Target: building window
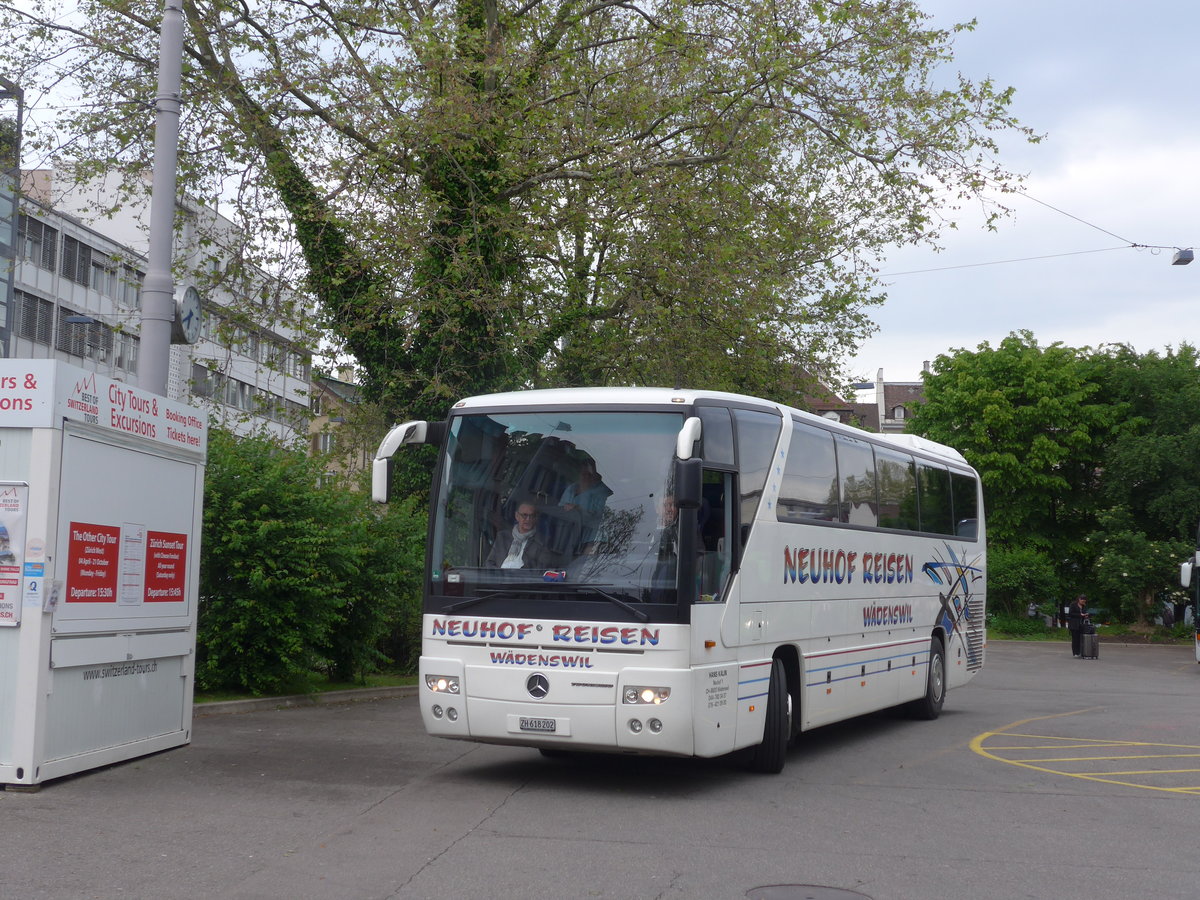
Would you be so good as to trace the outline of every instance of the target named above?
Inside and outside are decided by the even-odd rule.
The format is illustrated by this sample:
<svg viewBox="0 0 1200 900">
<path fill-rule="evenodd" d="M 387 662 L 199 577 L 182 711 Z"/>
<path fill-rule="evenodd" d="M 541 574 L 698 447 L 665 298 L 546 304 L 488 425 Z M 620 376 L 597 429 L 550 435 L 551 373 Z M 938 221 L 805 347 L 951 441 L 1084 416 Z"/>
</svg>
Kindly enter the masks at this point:
<svg viewBox="0 0 1200 900">
<path fill-rule="evenodd" d="M 18 235 L 18 245 L 20 254 L 38 266 L 53 272 L 55 268 L 58 233 L 56 229 L 22 213 L 19 218 Z"/>
<path fill-rule="evenodd" d="M 141 292 L 141 287 L 145 274 L 127 265 L 122 266 L 118 298 L 123 305 L 132 309 L 140 308 Z"/>
<path fill-rule="evenodd" d="M 52 343 L 53 333 L 54 303 L 20 291 L 15 291 L 16 318 L 15 331 L 18 336 L 48 346 Z"/>
<path fill-rule="evenodd" d="M 58 315 L 56 349 L 71 355 L 106 363 L 114 359 L 115 333 L 110 327 L 99 321 L 73 322 L 66 321 L 69 317 L 87 318 L 65 307 L 60 307 Z"/>
<path fill-rule="evenodd" d="M 892 411 L 892 419 L 903 420 L 906 416 L 906 410 L 904 406 L 895 406 Z"/>
<path fill-rule="evenodd" d="M 86 287 L 90 286 L 92 251 L 91 247 L 70 236 L 64 236 L 60 274 L 72 281 Z"/>
<path fill-rule="evenodd" d="M 139 350 L 139 337 L 130 334 L 120 333 L 116 335 L 115 350 L 115 365 L 124 370 L 131 373 L 137 373 Z"/>
<path fill-rule="evenodd" d="M 195 362 L 192 367 L 191 393 L 198 397 L 208 398 L 212 396 L 213 392 L 214 373 L 208 367 Z"/>
<path fill-rule="evenodd" d="M 118 295 L 118 277 L 117 268 L 111 262 L 98 255 L 92 255 L 91 262 L 90 284 L 92 288 L 96 290 L 104 296 L 116 299 Z"/>
</svg>

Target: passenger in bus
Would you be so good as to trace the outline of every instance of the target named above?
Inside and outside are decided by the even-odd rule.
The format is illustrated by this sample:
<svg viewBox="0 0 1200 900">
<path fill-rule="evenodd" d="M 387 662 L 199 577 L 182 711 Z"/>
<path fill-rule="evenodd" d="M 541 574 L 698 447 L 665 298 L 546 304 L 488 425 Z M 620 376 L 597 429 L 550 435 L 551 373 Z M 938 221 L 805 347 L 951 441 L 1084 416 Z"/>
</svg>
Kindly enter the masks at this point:
<svg viewBox="0 0 1200 900">
<path fill-rule="evenodd" d="M 612 491 L 603 481 L 598 471 L 594 460 L 588 458 L 580 466 L 576 482 L 567 487 L 560 498 L 559 505 L 566 513 L 577 513 L 579 518 L 579 533 L 575 543 L 579 545 L 585 545 L 594 540 L 602 519 L 606 502 Z"/>
<path fill-rule="evenodd" d="M 654 539 L 654 543 L 659 559 L 675 558 L 678 554 L 678 508 L 674 495 L 668 494 L 663 496 L 658 506 L 659 520 Z M 707 518 L 708 508 L 707 501 L 702 501 L 701 508 L 698 514 L 695 549 L 699 552 L 705 549 L 701 530 L 702 520 Z"/>
<path fill-rule="evenodd" d="M 658 505 L 659 522 L 655 537 L 657 552 L 660 559 L 677 555 L 678 543 L 678 510 L 675 498 L 671 493 L 663 496 Z"/>
<path fill-rule="evenodd" d="M 538 511 L 533 503 L 523 502 L 518 505 L 513 528 L 506 531 L 500 530 L 485 562 L 486 567 L 510 569 L 522 568 L 529 569 L 542 569 L 551 568 L 557 564 L 557 558 L 537 536 Z"/>
</svg>

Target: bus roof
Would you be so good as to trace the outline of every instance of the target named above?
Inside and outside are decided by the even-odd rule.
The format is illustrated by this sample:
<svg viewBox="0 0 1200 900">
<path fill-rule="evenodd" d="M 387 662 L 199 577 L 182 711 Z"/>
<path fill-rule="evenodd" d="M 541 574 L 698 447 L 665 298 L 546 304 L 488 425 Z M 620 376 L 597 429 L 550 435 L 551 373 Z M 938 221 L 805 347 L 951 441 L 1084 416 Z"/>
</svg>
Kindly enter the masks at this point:
<svg viewBox="0 0 1200 900">
<path fill-rule="evenodd" d="M 907 450 L 944 458 L 966 465 L 967 461 L 956 449 L 916 435 L 867 432 L 853 426 L 831 421 L 812 413 L 769 400 L 730 392 L 658 387 L 589 387 L 579 388 L 537 389 L 481 395 L 465 398 L 455 403 L 452 412 L 477 408 L 537 406 L 577 406 L 586 405 L 609 406 L 639 406 L 690 405 L 699 400 L 715 400 L 772 410 L 782 416 L 799 416 L 825 427 L 855 436 L 865 436 Z"/>
<path fill-rule="evenodd" d="M 787 407 L 769 400 L 727 392 L 657 387 L 589 387 L 529 390 L 482 395 L 466 398 L 454 404 L 454 410 L 476 407 L 546 405 L 663 405 L 674 404 L 689 405 L 699 399 L 720 399 L 757 405 L 784 413 Z"/>
</svg>

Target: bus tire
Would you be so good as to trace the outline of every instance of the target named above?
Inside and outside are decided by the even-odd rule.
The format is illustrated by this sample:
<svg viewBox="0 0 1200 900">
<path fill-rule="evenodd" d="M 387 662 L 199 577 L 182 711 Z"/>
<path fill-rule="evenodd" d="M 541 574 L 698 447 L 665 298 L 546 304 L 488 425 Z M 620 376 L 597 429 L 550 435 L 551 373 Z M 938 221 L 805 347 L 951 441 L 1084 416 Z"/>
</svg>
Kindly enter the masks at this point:
<svg viewBox="0 0 1200 900">
<path fill-rule="evenodd" d="M 926 692 L 924 696 L 910 704 L 909 709 L 915 718 L 926 720 L 937 719 L 943 707 L 946 691 L 946 677 L 945 654 L 943 643 L 939 637 L 931 638 Z"/>
<path fill-rule="evenodd" d="M 764 731 L 761 743 L 752 748 L 749 760 L 749 769 L 760 773 L 775 774 L 781 772 L 784 766 L 791 733 L 791 705 L 784 666 L 780 659 L 774 659 L 772 663 L 765 716 Z"/>
</svg>

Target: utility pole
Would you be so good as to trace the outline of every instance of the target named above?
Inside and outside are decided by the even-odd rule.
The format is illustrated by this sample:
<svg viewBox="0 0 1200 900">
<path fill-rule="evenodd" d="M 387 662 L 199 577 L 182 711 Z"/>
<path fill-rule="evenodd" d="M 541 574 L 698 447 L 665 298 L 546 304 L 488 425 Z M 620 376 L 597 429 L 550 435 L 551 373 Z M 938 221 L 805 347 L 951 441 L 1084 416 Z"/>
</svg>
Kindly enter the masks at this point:
<svg viewBox="0 0 1200 900">
<path fill-rule="evenodd" d="M 16 247 L 19 229 L 19 197 L 21 177 L 21 139 L 23 124 L 23 90 L 5 77 L 0 77 L 0 314 L 0 357 L 6 357 L 10 354 L 11 328 L 14 321 L 13 296 L 13 284 L 15 276 Z"/>
<path fill-rule="evenodd" d="M 143 283 L 140 341 L 139 385 L 145 390 L 165 397 L 167 390 L 172 328 L 175 317 L 174 284 L 172 269 L 174 235 L 184 19 L 180 0 L 165 0 L 160 42 L 151 201 L 148 270 Z"/>
</svg>

